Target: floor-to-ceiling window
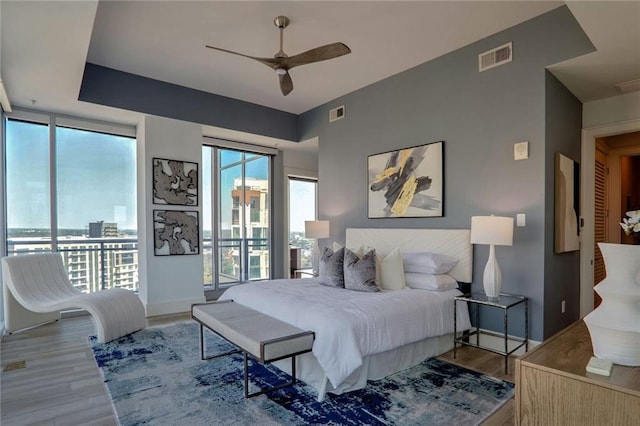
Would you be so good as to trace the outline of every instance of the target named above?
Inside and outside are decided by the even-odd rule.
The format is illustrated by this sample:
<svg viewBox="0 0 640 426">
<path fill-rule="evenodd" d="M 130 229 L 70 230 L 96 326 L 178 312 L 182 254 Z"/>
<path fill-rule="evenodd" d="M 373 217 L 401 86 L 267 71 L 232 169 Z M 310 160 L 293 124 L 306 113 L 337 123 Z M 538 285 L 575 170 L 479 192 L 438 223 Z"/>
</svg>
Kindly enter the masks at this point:
<svg viewBox="0 0 640 426">
<path fill-rule="evenodd" d="M 301 269 L 307 269 L 312 268 L 312 251 L 316 241 L 305 237 L 305 221 L 314 221 L 317 217 L 317 180 L 289 177 L 289 239 L 291 263 L 291 277 L 295 276 L 295 271 Z"/>
<path fill-rule="evenodd" d="M 134 128 L 37 113 L 19 112 L 7 116 L 4 148 L 6 163 L 5 168 L 6 248 L 8 255 L 26 254 L 45 251 L 57 251 L 61 253 L 72 284 L 86 293 L 116 287 L 138 290 L 138 268 L 136 208 L 136 144 Z"/>
<path fill-rule="evenodd" d="M 271 219 L 270 215 L 271 193 L 271 155 L 217 146 L 203 146 L 203 226 L 204 284 L 219 289 L 236 283 L 270 278 L 271 252 Z"/>
</svg>

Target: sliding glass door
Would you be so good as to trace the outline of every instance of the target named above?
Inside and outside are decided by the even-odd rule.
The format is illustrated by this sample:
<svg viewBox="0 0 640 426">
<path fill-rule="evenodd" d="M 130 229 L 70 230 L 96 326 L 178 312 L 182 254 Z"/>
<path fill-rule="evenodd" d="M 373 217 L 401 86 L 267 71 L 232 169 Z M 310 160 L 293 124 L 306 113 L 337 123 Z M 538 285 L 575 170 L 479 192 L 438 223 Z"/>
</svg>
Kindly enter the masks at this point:
<svg viewBox="0 0 640 426">
<path fill-rule="evenodd" d="M 204 266 L 205 270 L 204 283 L 216 289 L 223 288 L 236 283 L 270 278 L 270 186 L 270 156 L 231 149 L 203 146 L 204 194 L 203 206 L 204 212 Z"/>
</svg>

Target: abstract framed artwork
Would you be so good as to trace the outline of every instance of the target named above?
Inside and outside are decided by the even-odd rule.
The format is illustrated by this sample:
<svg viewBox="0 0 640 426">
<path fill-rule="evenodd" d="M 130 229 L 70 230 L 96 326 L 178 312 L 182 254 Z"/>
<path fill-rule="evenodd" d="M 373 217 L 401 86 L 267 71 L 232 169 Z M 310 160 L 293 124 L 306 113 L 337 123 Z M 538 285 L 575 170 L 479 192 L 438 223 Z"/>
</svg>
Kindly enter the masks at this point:
<svg viewBox="0 0 640 426">
<path fill-rule="evenodd" d="M 153 210 L 154 234 L 154 254 L 157 256 L 180 255 L 196 255 L 200 253 L 199 236 L 199 220 L 197 211 L 159 210 Z"/>
<path fill-rule="evenodd" d="M 153 204 L 160 204 L 177 205 L 188 206 L 198 206 L 198 163 L 158 158 L 153 158 Z"/>
<path fill-rule="evenodd" d="M 443 216 L 444 187 L 443 153 L 444 141 L 440 141 L 368 156 L 368 218 L 409 217 L 436 217 Z"/>
<path fill-rule="evenodd" d="M 580 172 L 578 163 L 566 156 L 560 153 L 556 153 L 555 158 L 555 237 L 554 252 L 557 253 L 576 251 L 580 249 L 579 237 L 580 233 L 579 209 L 580 201 L 579 197 L 580 189 Z"/>
</svg>

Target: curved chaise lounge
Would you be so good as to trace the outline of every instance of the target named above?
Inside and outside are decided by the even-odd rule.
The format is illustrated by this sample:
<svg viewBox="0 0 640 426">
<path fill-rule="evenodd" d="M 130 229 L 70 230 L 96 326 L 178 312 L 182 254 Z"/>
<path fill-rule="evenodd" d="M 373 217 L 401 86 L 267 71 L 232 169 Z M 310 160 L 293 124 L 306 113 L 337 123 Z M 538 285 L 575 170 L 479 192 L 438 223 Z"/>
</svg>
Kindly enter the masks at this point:
<svg viewBox="0 0 640 426">
<path fill-rule="evenodd" d="M 43 254 L 22 255 L 2 258 L 2 273 L 4 284 L 15 298 L 24 308 L 39 313 L 52 312 L 70 309 L 84 309 L 90 313 L 94 320 L 98 342 L 104 343 L 139 330 L 147 326 L 144 308 L 139 298 L 134 292 L 123 289 L 112 289 L 86 294 L 73 287 L 70 282 L 60 253 L 45 253 Z"/>
</svg>

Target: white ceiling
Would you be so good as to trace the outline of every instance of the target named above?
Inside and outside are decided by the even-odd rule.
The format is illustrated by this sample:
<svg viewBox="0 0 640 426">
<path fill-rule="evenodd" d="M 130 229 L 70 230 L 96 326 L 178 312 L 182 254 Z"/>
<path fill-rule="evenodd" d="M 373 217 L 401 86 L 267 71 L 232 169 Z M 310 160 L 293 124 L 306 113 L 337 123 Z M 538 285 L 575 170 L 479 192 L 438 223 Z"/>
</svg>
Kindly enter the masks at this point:
<svg viewBox="0 0 640 426">
<path fill-rule="evenodd" d="M 136 124 L 142 115 L 77 101 L 84 65 L 87 61 L 104 66 L 295 113 L 301 113 L 340 96 L 437 57 L 560 6 L 565 2 L 521 1 L 438 2 L 424 1 L 401 2 L 387 1 L 370 2 L 300 1 L 279 2 L 211 1 L 24 1 L 2 0 L 0 4 L 1 40 L 0 73 L 12 104 Z M 555 75 L 583 102 L 616 95 L 614 84 L 640 78 L 640 2 L 581 1 L 566 3 L 599 51 L 550 67 Z M 295 90 L 287 97 L 281 96 L 275 72 L 255 61 L 205 48 L 209 44 L 255 56 L 270 57 L 278 50 L 278 31 L 271 21 L 278 15 L 288 15 L 292 24 L 285 30 L 284 49 L 290 56 L 324 44 L 341 41 L 352 49 L 352 53 L 340 58 L 299 67 L 291 71 Z"/>
</svg>

